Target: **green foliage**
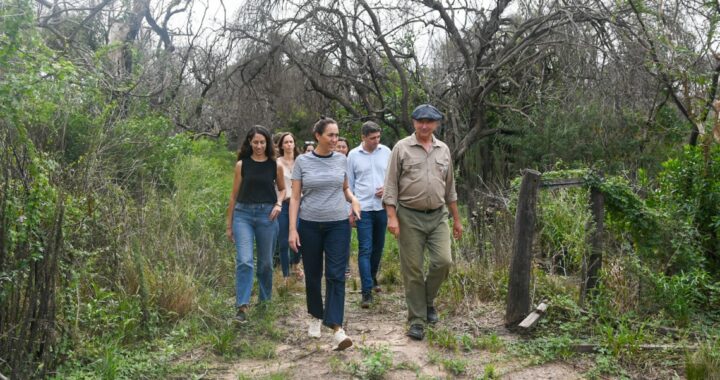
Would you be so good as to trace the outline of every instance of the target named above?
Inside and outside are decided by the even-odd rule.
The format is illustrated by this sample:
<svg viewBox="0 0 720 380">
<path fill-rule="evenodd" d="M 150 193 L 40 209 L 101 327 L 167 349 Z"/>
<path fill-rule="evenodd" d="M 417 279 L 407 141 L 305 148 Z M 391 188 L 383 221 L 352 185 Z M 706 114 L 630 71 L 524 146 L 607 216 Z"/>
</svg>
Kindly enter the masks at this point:
<svg viewBox="0 0 720 380">
<path fill-rule="evenodd" d="M 427 330 L 427 341 L 431 344 L 437 347 L 453 351 L 457 351 L 459 347 L 458 340 L 455 335 L 452 331 L 448 329 L 443 327 L 437 328 L 431 328 Z"/>
<path fill-rule="evenodd" d="M 677 217 L 690 223 L 697 231 L 698 235 L 692 237 L 698 240 L 704 257 L 710 260 L 712 270 L 720 273 L 720 259 L 717 259 L 720 248 L 720 145 L 714 144 L 710 146 L 693 147 L 687 146 L 681 155 L 666 161 L 663 165 L 664 169 L 659 178 L 659 188 L 653 199 L 656 203 L 665 207 Z"/>
<path fill-rule="evenodd" d="M 105 156 L 110 159 L 117 172 L 116 176 L 128 178 L 124 181 L 131 190 L 138 191 L 143 181 L 154 183 L 159 190 L 171 190 L 178 160 L 191 149 L 191 142 L 186 134 L 172 135 L 174 126 L 168 118 L 160 115 L 148 114 L 122 120 L 116 123 L 105 139 L 110 143 Z"/>
<path fill-rule="evenodd" d="M 533 363 L 540 364 L 559 359 L 567 359 L 573 355 L 571 348 L 573 339 L 567 332 L 560 335 L 539 337 L 528 341 L 514 343 L 510 345 L 511 351 L 517 354 L 531 357 Z"/>
<path fill-rule="evenodd" d="M 234 349 L 234 342 L 237 336 L 237 330 L 231 326 L 224 329 L 211 333 L 210 338 L 210 342 L 213 349 L 216 354 L 223 356 L 229 356 L 233 353 Z"/>
<path fill-rule="evenodd" d="M 540 227 L 538 237 L 543 256 L 547 258 L 547 265 L 553 272 L 566 274 L 577 273 L 581 268 L 583 258 L 589 250 L 587 236 L 593 232 L 587 228 L 591 225 L 592 216 L 589 211 L 589 192 L 587 188 L 571 188 L 566 190 L 548 191 L 541 192 L 538 202 L 538 223 Z"/>
<path fill-rule="evenodd" d="M 370 347 L 362 347 L 361 350 L 363 358 L 360 363 L 354 362 L 350 363 L 349 366 L 350 370 L 353 375 L 362 379 L 373 380 L 383 379 L 389 370 L 391 370 L 393 365 L 393 356 L 391 351 L 386 346 L 374 347 L 368 346 Z"/>
<path fill-rule="evenodd" d="M 622 320 L 616 323 L 600 325 L 599 328 L 602 341 L 602 345 L 609 354 L 622 360 L 630 361 L 638 351 L 640 345 L 644 343 L 645 337 L 644 328 L 642 325 L 638 327 L 634 326 Z"/>
<path fill-rule="evenodd" d="M 452 373 L 453 375 L 458 376 L 463 374 L 467 371 L 468 363 L 467 359 L 457 358 L 446 358 L 441 361 L 444 369 Z"/>
<path fill-rule="evenodd" d="M 477 338 L 475 344 L 478 349 L 485 350 L 495 353 L 500 351 L 504 348 L 505 344 L 502 339 L 501 339 L 494 333 L 485 336 L 481 336 Z"/>
<path fill-rule="evenodd" d="M 558 162 L 569 163 L 572 167 L 593 165 L 604 161 L 604 170 L 614 173 L 624 169 L 641 167 L 648 168 L 654 174 L 660 170 L 658 163 L 682 142 L 691 126 L 670 106 L 659 107 L 653 125 L 648 125 L 646 110 L 625 106 L 620 110 L 609 108 L 605 98 L 593 92 L 578 93 L 573 89 L 565 89 L 569 92 L 561 99 L 544 99 L 527 107 L 531 121 L 516 112 L 501 112 L 489 122 L 491 126 L 517 130 L 523 132 L 498 136 L 493 158 L 507 166 L 507 173 L 515 173 L 526 168 L 533 168 L 541 171 L 556 170 Z M 518 99 L 507 99 L 512 103 Z M 651 134 L 652 138 L 642 137 Z"/>
<path fill-rule="evenodd" d="M 482 379 L 485 380 L 492 380 L 498 378 L 498 376 L 495 371 L 495 367 L 491 364 L 487 364 L 484 368 L 483 372 L 483 376 Z"/>
<path fill-rule="evenodd" d="M 616 376 L 623 375 L 624 378 L 625 372 L 620 365 L 615 357 L 605 354 L 598 354 L 594 359 L 595 362 L 593 367 L 585 375 L 590 379 L 604 379 L 607 375 Z"/>
<path fill-rule="evenodd" d="M 716 379 L 720 378 L 720 345 L 717 339 L 716 340 L 704 342 L 700 345 L 697 351 L 693 353 L 687 353 L 685 361 L 685 374 L 688 380 Z"/>
</svg>

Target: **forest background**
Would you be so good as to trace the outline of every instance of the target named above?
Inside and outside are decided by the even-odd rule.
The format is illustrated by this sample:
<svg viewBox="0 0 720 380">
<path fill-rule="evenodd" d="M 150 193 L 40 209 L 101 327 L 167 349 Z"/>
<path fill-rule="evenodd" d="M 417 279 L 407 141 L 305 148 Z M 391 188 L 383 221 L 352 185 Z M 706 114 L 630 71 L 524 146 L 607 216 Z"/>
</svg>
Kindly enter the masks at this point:
<svg viewBox="0 0 720 380">
<path fill-rule="evenodd" d="M 720 295 L 720 141 L 718 82 L 720 75 L 719 2 L 694 0 L 416 1 L 247 0 L 233 13 L 210 17 L 209 7 L 198 0 L 1 0 L 0 5 L 0 343 L 0 373 L 19 378 L 100 374 L 104 377 L 163 377 L 176 370 L 168 358 L 190 349 L 188 337 L 222 347 L 224 322 L 233 312 L 223 300 L 232 296 L 233 251 L 224 237 L 224 218 L 237 139 L 254 123 L 297 134 L 299 142 L 311 139 L 310 127 L 320 115 L 332 115 L 355 146 L 363 120 L 381 124 L 387 146 L 412 132 L 409 114 L 417 104 L 430 102 L 447 115 L 437 135 L 452 148 L 467 236 L 454 247 L 458 265 L 443 291 L 451 300 L 451 312 L 461 313 L 481 302 L 505 301 L 518 176 L 524 168 L 537 169 L 549 178 L 584 178 L 606 194 L 605 253 L 599 291 L 581 307 L 578 303 L 578 282 L 592 229 L 587 187 L 540 192 L 533 276 L 534 304 L 546 299 L 556 306 L 539 330 L 535 354 L 550 360 L 571 355 L 568 346 L 580 339 L 598 342 L 597 373 L 618 375 L 631 366 L 665 365 L 689 376 L 720 376 L 720 347 L 717 342 Z M 664 362 L 638 360 L 642 343 L 664 341 L 668 333 L 696 350 L 660 356 Z"/>
</svg>

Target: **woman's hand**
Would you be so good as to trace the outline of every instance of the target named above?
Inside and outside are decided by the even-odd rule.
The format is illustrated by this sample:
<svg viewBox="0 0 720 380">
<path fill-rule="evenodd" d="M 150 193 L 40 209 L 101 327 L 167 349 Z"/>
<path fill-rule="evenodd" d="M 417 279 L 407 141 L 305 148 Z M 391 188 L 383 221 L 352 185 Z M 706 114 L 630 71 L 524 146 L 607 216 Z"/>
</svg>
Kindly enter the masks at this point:
<svg viewBox="0 0 720 380">
<path fill-rule="evenodd" d="M 281 213 L 282 207 L 283 206 L 279 205 L 275 204 L 273 207 L 269 216 L 269 218 L 271 221 L 276 219 L 279 215 Z"/>
<path fill-rule="evenodd" d="M 234 243 L 235 242 L 233 234 L 232 227 L 231 226 L 227 226 L 226 231 L 226 235 L 229 240 Z"/>
<path fill-rule="evenodd" d="M 351 205 L 352 211 L 354 218 L 353 222 L 357 222 L 356 221 L 361 219 L 361 206 L 357 198 L 353 197 Z"/>
<path fill-rule="evenodd" d="M 299 251 L 299 247 L 301 246 L 298 232 L 295 230 L 291 230 L 290 232 L 289 230 L 289 235 L 288 239 L 289 245 L 292 250 L 297 253 Z"/>
</svg>

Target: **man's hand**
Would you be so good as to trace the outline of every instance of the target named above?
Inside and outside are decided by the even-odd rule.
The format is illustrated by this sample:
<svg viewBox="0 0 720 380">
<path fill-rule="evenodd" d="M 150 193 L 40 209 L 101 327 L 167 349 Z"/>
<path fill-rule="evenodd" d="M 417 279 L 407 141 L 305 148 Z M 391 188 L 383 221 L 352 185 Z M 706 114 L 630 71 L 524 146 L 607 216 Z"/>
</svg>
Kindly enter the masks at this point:
<svg viewBox="0 0 720 380">
<path fill-rule="evenodd" d="M 233 243 L 235 242 L 233 234 L 232 227 L 228 226 L 226 229 L 226 235 L 229 240 Z"/>
<path fill-rule="evenodd" d="M 400 230 L 399 223 L 397 216 L 388 216 L 388 219 L 387 228 L 390 233 L 393 234 L 396 239 L 399 237 Z"/>
<path fill-rule="evenodd" d="M 453 220 L 453 235 L 456 240 L 460 239 L 462 237 L 463 229 L 462 224 L 460 220 Z"/>
<path fill-rule="evenodd" d="M 384 186 L 383 186 L 376 188 L 375 196 L 379 198 L 383 198 L 382 197 L 384 193 Z"/>
</svg>

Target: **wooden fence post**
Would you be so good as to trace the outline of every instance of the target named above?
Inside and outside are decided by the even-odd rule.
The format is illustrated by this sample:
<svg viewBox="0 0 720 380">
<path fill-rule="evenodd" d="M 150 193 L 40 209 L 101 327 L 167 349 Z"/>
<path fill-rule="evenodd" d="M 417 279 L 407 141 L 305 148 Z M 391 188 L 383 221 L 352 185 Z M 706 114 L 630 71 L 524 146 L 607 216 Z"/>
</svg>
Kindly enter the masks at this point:
<svg viewBox="0 0 720 380">
<path fill-rule="evenodd" d="M 591 211 L 595 225 L 595 229 L 589 238 L 591 251 L 589 256 L 583 260 L 583 282 L 582 280 L 579 304 L 583 305 L 588 295 L 592 293 L 598 282 L 598 274 L 602 266 L 603 246 L 604 218 L 604 196 L 598 187 L 591 187 L 590 202 Z"/>
<path fill-rule="evenodd" d="M 532 263 L 532 245 L 535 226 L 537 194 L 540 182 L 540 173 L 534 170 L 526 169 L 523 173 L 523 177 L 519 193 L 514 230 L 513 247 L 513 256 L 509 275 L 505 322 L 506 327 L 511 327 L 523 320 L 531 309 L 530 298 L 530 283 Z"/>
</svg>

